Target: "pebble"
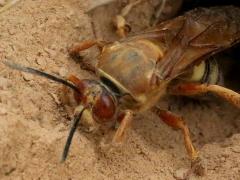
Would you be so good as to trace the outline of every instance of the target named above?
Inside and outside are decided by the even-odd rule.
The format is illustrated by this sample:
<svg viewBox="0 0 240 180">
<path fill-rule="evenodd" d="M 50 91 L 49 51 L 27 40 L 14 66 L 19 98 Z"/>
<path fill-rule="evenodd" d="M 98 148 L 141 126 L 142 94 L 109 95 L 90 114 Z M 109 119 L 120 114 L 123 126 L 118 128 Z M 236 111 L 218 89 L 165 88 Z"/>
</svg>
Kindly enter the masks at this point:
<svg viewBox="0 0 240 180">
<path fill-rule="evenodd" d="M 6 115 L 7 113 L 7 109 L 3 107 L 0 107 L 0 115 Z"/>
<path fill-rule="evenodd" d="M 52 93 L 49 93 L 52 97 L 54 101 L 58 106 L 59 104 L 60 106 L 61 102 L 56 94 Z"/>
<path fill-rule="evenodd" d="M 47 61 L 41 58 L 37 58 L 36 61 L 37 64 L 44 68 L 45 66 L 46 68 L 47 63 L 45 62 Z"/>
<path fill-rule="evenodd" d="M 0 89 L 4 90 L 8 88 L 10 86 L 10 82 L 9 79 L 2 77 L 0 77 Z"/>
<path fill-rule="evenodd" d="M 221 157 L 220 160 L 221 163 L 223 163 L 227 160 L 226 159 L 225 157 Z"/>
<path fill-rule="evenodd" d="M 236 145 L 232 147 L 231 146 L 231 150 L 236 153 L 240 153 L 240 146 Z"/>
<path fill-rule="evenodd" d="M 47 48 L 44 48 L 44 51 L 49 54 L 50 57 L 55 57 L 57 53 L 55 50 Z"/>
<path fill-rule="evenodd" d="M 181 169 L 176 170 L 174 174 L 174 178 L 178 179 L 176 180 L 181 180 L 185 179 L 188 169 L 184 168 L 179 168 Z"/>
<path fill-rule="evenodd" d="M 74 11 L 70 10 L 69 11 L 66 15 L 67 18 L 70 19 L 71 19 L 74 14 Z"/>
<path fill-rule="evenodd" d="M 6 4 L 6 0 L 0 0 L 0 6 L 4 6 Z"/>
<path fill-rule="evenodd" d="M 25 81 L 29 81 L 33 80 L 34 76 L 31 74 L 27 73 L 23 73 L 23 78 Z"/>
<path fill-rule="evenodd" d="M 68 73 L 68 71 L 65 67 L 61 67 L 59 70 L 59 72 L 58 72 L 61 77 L 66 77 Z"/>
<path fill-rule="evenodd" d="M 12 28 L 8 28 L 8 31 L 9 35 L 13 35 L 17 33 L 16 30 L 17 29 Z"/>
</svg>

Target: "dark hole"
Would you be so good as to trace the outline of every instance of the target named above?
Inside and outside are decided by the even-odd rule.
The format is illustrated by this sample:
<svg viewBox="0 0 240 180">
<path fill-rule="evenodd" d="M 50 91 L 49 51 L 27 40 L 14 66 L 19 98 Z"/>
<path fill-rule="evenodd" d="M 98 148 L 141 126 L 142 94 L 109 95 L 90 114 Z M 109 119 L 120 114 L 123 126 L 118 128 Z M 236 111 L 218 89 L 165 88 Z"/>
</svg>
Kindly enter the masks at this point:
<svg viewBox="0 0 240 180">
<path fill-rule="evenodd" d="M 190 10 L 197 7 L 206 7 L 217 6 L 221 6 L 232 5 L 240 7 L 240 3 L 239 0 L 184 0 L 183 2 L 183 6 L 182 10 L 185 11 Z"/>
</svg>

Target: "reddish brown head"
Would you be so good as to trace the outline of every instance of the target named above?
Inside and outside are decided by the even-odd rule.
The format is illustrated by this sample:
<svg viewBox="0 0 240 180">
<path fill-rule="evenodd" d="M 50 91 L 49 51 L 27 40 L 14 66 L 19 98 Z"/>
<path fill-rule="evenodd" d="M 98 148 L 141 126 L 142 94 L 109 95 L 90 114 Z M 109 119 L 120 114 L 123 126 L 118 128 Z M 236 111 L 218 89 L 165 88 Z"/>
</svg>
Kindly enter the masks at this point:
<svg viewBox="0 0 240 180">
<path fill-rule="evenodd" d="M 7 61 L 3 61 L 4 64 L 11 68 L 21 71 L 41 76 L 54 81 L 62 84 L 74 90 L 75 100 L 80 104 L 76 109 L 74 116 L 73 123 L 68 136 L 64 149 L 62 157 L 62 162 L 66 159 L 70 146 L 74 133 L 81 118 L 85 111 L 89 109 L 90 115 L 86 117 L 93 119 L 93 121 L 101 123 L 113 122 L 117 118 L 115 118 L 117 102 L 114 95 L 101 83 L 94 80 L 86 80 L 88 79 L 81 80 L 74 76 L 70 76 L 68 80 L 63 79 L 61 78 L 33 68 L 23 66 L 19 64 L 14 63 Z"/>
<path fill-rule="evenodd" d="M 117 101 L 115 97 L 104 85 L 97 81 L 85 79 L 81 80 L 74 76 L 71 76 L 67 79 L 72 82 L 77 89 L 74 93 L 75 100 L 79 105 L 75 110 L 75 116 L 74 114 L 73 124 L 70 130 L 63 153 L 62 158 L 62 162 L 66 159 L 74 133 L 80 120 L 85 126 L 90 132 L 92 128 L 95 129 L 96 124 L 99 123 L 103 124 L 104 123 L 114 122 L 117 118 L 116 119 L 116 114 Z"/>
<path fill-rule="evenodd" d="M 94 80 L 90 80 L 86 79 L 82 80 L 79 79 L 74 76 L 70 76 L 69 79 L 79 90 L 79 93 L 77 92 L 74 93 L 75 99 L 77 102 L 85 107 L 88 107 L 91 111 L 93 119 L 97 122 L 102 123 L 113 121 L 116 113 L 116 107 L 117 103 L 115 98 L 111 93 L 111 92 L 106 89 L 101 83 Z"/>
</svg>

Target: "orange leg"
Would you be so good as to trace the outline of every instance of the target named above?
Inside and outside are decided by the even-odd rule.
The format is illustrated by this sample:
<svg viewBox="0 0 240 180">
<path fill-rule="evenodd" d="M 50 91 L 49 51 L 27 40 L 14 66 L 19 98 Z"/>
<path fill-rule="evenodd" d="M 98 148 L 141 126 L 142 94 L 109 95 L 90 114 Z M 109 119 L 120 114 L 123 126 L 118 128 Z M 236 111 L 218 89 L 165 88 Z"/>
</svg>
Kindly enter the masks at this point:
<svg viewBox="0 0 240 180">
<path fill-rule="evenodd" d="M 77 57 L 81 51 L 85 50 L 92 47 L 92 46 L 96 45 L 100 48 L 102 49 L 104 47 L 105 43 L 105 42 L 97 40 L 85 40 L 85 41 L 78 43 L 73 46 L 69 49 L 69 52 L 70 56 L 75 57 Z M 83 60 L 84 61 L 80 61 L 82 68 L 82 69 L 92 72 L 92 73 L 96 73 L 96 68 L 91 64 Z"/>
<path fill-rule="evenodd" d="M 77 54 L 84 50 L 88 49 L 94 46 L 95 45 L 96 45 L 100 48 L 104 47 L 105 43 L 105 42 L 97 40 L 87 40 L 83 41 L 72 46 L 69 50 L 69 54 L 72 56 L 79 55 Z"/>
<path fill-rule="evenodd" d="M 214 85 L 189 83 L 184 83 L 186 84 L 180 84 L 169 88 L 169 93 L 175 95 L 183 95 L 187 96 L 196 95 L 209 92 L 214 93 L 230 102 L 237 107 L 240 108 L 240 94 L 229 89 L 218 85 Z"/>
<path fill-rule="evenodd" d="M 126 134 L 126 131 L 130 125 L 131 122 L 133 118 L 133 114 L 132 111 L 126 111 L 124 115 L 122 121 L 121 119 L 120 125 L 115 133 L 112 141 L 113 143 L 114 144 L 122 142 L 125 134 Z"/>
<path fill-rule="evenodd" d="M 171 111 L 162 110 L 156 107 L 154 107 L 153 110 L 162 120 L 164 122 L 169 126 L 175 129 L 178 129 L 182 131 L 184 138 L 185 146 L 189 156 L 190 156 L 191 160 L 191 170 L 190 168 L 184 176 L 186 177 L 183 179 L 188 179 L 191 173 L 195 172 L 194 173 L 200 176 L 203 176 L 205 172 L 204 166 L 202 164 L 201 160 L 197 151 L 194 147 L 192 141 L 190 137 L 190 133 L 189 129 L 183 119 L 183 118 L 176 115 L 170 112 Z"/>
<path fill-rule="evenodd" d="M 194 147 L 190 137 L 190 134 L 189 129 L 183 119 L 183 118 L 176 115 L 170 112 L 171 111 L 162 110 L 156 107 L 154 107 L 153 111 L 161 118 L 163 122 L 167 124 L 169 126 L 175 129 L 180 129 L 182 132 L 184 137 L 185 145 L 186 149 L 188 153 L 191 158 L 192 161 L 195 161 L 198 157 L 198 153 Z"/>
</svg>

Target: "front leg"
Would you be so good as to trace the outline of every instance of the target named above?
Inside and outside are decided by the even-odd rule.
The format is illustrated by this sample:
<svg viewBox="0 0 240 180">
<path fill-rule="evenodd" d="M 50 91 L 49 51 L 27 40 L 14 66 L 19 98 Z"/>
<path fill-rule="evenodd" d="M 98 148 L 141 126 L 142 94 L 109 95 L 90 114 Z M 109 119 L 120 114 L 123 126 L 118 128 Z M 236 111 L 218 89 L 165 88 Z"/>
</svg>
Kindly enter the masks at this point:
<svg viewBox="0 0 240 180">
<path fill-rule="evenodd" d="M 80 52 L 90 48 L 96 45 L 97 45 L 100 50 L 102 50 L 102 49 L 106 44 L 106 42 L 98 40 L 87 40 L 83 41 L 79 43 L 77 43 L 70 48 L 69 49 L 69 53 L 71 57 L 76 58 L 74 57 L 79 57 L 79 54 Z M 80 61 L 82 68 L 83 69 L 91 72 L 95 74 L 96 74 L 96 68 L 91 64 L 83 60 L 84 61 Z"/>
<path fill-rule="evenodd" d="M 182 95 L 186 96 L 197 95 L 205 93 L 210 92 L 214 93 L 221 97 L 225 99 L 237 107 L 240 108 L 240 94 L 229 89 L 218 85 L 210 84 L 206 84 L 188 83 L 183 83 L 181 84 L 180 84 L 170 87 L 168 91 L 170 93 L 168 94 L 177 95 Z"/>
<path fill-rule="evenodd" d="M 93 40 L 87 40 L 77 43 L 70 48 L 69 49 L 69 53 L 71 56 L 75 56 L 79 54 L 82 51 L 90 48 L 94 46 L 95 45 L 97 45 L 98 46 L 100 50 L 105 46 L 106 42 L 104 41 L 99 40 L 95 40 L 91 39 Z"/>
<path fill-rule="evenodd" d="M 121 143 L 123 140 L 124 136 L 126 133 L 126 131 L 129 127 L 133 118 L 133 112 L 128 110 L 129 111 L 127 111 L 119 118 L 123 118 L 121 119 L 120 120 L 120 124 L 116 131 L 112 140 L 113 145 L 114 144 Z"/>
</svg>

